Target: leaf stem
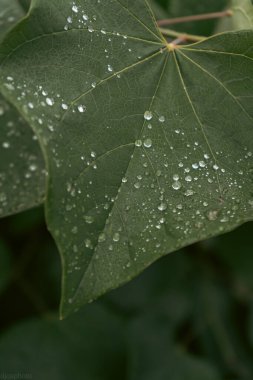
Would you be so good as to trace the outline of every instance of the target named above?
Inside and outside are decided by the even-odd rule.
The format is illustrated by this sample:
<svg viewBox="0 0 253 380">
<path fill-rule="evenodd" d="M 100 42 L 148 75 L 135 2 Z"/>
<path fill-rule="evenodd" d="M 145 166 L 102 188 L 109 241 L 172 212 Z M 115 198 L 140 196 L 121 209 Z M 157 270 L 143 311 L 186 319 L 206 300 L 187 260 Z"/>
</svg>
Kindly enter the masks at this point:
<svg viewBox="0 0 253 380">
<path fill-rule="evenodd" d="M 187 34 L 182 32 L 178 32 L 170 29 L 164 28 L 159 28 L 162 34 L 169 37 L 174 37 L 178 39 L 178 38 L 182 40 L 195 41 L 201 41 L 205 39 L 207 37 L 196 35 Z"/>
<path fill-rule="evenodd" d="M 216 12 L 203 14 L 187 16 L 182 17 L 165 19 L 159 20 L 157 22 L 158 26 L 170 25 L 194 21 L 198 21 L 211 19 L 222 18 L 230 16 L 234 15 L 233 14 L 232 10 L 227 10 L 220 12 Z"/>
</svg>

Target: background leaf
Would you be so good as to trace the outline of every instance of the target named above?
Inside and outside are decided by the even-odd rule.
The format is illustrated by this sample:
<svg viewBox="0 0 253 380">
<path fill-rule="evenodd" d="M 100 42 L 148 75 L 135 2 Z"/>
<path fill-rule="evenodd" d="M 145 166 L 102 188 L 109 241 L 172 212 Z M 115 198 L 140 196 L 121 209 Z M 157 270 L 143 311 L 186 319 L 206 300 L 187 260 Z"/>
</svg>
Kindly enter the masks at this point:
<svg viewBox="0 0 253 380">
<path fill-rule="evenodd" d="M 122 378 L 125 351 L 124 342 L 124 336 L 122 332 L 122 323 L 109 312 L 99 306 L 95 305 L 91 308 L 62 323 L 54 319 L 42 320 L 33 320 L 22 323 L 11 330 L 4 336 L 0 339 L 0 368 L 4 369 L 5 373 L 21 373 L 30 375 L 37 380 L 43 379 L 54 380 L 68 380 L 72 377 L 77 380 L 85 378 L 91 380 L 109 380 L 118 378 Z"/>
<path fill-rule="evenodd" d="M 11 273 L 11 264 L 12 260 L 11 255 L 9 250 L 6 246 L 3 241 L 0 240 L 0 293 L 2 293 L 8 283 L 10 279 Z"/>
<path fill-rule="evenodd" d="M 87 2 L 84 9 L 80 2 L 71 7 L 66 2 L 53 2 L 37 1 L 28 19 L 24 20 L 9 36 L 1 48 L 2 64 L 2 89 L 9 98 L 25 111 L 45 148 L 49 164 L 50 183 L 47 204 L 47 222 L 63 255 L 64 273 L 62 311 L 65 315 L 108 290 L 126 282 L 162 255 L 191 243 L 232 229 L 252 217 L 252 176 L 245 173 L 252 173 L 252 83 L 248 80 L 252 75 L 252 32 L 224 34 L 194 45 L 171 51 L 158 33 L 149 9 L 142 1 L 131 3 L 126 7 L 115 1 L 110 7 Z M 34 104 L 34 108 L 28 108 L 29 101 Z M 7 78 L 10 74 L 13 78 L 10 82 Z"/>
<path fill-rule="evenodd" d="M 252 2 L 249 0 L 232 0 L 230 3 L 228 8 L 232 10 L 233 14 L 231 17 L 228 17 L 220 20 L 216 29 L 217 33 L 227 31 L 245 29 L 252 29 L 253 25 L 253 9 Z"/>
<path fill-rule="evenodd" d="M 103 380 L 132 379 L 149 377 L 176 380 L 192 376 L 205 378 L 251 380 L 253 375 L 252 366 L 252 348 L 249 337 L 251 294 L 253 287 L 248 284 L 247 292 L 237 285 L 237 270 L 228 266 L 221 256 L 219 247 L 225 248 L 236 234 L 236 244 L 240 247 L 239 256 L 242 260 L 247 252 L 244 248 L 245 238 L 249 247 L 252 234 L 246 235 L 252 227 L 252 222 L 240 227 L 237 231 L 190 246 L 163 258 L 150 267 L 140 276 L 125 286 L 109 293 L 95 303 L 87 305 L 77 314 L 62 322 L 56 321 L 60 288 L 60 262 L 58 253 L 44 223 L 43 209 L 39 208 L 1 220 L 0 225 L 1 237 L 12 258 L 12 275 L 8 284 L 0 295 L 1 310 L 0 315 L 0 367 L 1 373 L 31 372 L 36 379 L 45 376 L 50 380 L 69 378 L 71 373 L 76 379 Z M 4 247 L 0 245 L 0 255 Z"/>
</svg>

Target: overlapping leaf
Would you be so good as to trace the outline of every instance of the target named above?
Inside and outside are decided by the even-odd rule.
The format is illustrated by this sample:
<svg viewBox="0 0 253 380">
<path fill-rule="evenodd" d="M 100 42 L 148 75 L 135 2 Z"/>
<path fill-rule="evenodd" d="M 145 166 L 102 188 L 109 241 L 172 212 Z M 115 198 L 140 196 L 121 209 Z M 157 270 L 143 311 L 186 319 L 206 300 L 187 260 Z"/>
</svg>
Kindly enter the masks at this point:
<svg viewBox="0 0 253 380">
<path fill-rule="evenodd" d="M 247 29 L 251 29 L 253 26 L 253 9 L 252 2 L 249 0 L 231 0 L 229 6 L 229 8 L 232 12 L 232 16 L 220 20 L 220 21 L 217 28 L 217 32 L 221 32 L 235 30 Z"/>
<path fill-rule="evenodd" d="M 1 217 L 18 212 L 39 204 L 44 200 L 45 190 L 45 166 L 41 151 L 36 138 L 30 127 L 18 111 L 0 94 L 0 192 L 0 215 Z M 24 15 L 23 9 L 16 0 L 1 1 L 0 18 L 0 41 L 13 24 Z"/>
<path fill-rule="evenodd" d="M 175 49 L 164 40 L 157 30 L 148 2 L 142 0 L 125 2 L 114 0 L 105 3 L 92 0 L 82 1 L 36 0 L 28 17 L 7 38 L 1 48 L 1 87 L 7 97 L 26 113 L 26 117 L 36 130 L 47 156 L 49 171 L 49 184 L 47 198 L 47 222 L 62 254 L 63 274 L 62 314 L 65 315 L 110 289 L 129 280 L 159 257 L 190 243 L 230 230 L 253 217 L 252 187 L 253 171 L 252 155 L 253 147 L 252 139 L 253 53 L 253 33 L 249 31 L 222 34 L 200 43 Z"/>
</svg>

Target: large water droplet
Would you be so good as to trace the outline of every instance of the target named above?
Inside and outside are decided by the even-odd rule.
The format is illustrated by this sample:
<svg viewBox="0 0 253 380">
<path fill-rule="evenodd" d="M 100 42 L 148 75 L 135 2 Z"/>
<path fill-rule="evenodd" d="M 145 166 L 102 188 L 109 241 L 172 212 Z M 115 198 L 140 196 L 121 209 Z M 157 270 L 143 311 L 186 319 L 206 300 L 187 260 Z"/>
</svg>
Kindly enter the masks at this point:
<svg viewBox="0 0 253 380">
<path fill-rule="evenodd" d="M 153 115 L 151 111 L 145 111 L 144 115 L 144 119 L 149 121 L 150 120 L 153 118 Z"/>
<path fill-rule="evenodd" d="M 144 147 L 149 148 L 152 146 L 152 140 L 149 138 L 148 138 L 144 140 Z"/>
<path fill-rule="evenodd" d="M 179 181 L 175 181 L 172 185 L 172 188 L 175 190 L 179 190 L 181 187 L 181 183 Z"/>
</svg>

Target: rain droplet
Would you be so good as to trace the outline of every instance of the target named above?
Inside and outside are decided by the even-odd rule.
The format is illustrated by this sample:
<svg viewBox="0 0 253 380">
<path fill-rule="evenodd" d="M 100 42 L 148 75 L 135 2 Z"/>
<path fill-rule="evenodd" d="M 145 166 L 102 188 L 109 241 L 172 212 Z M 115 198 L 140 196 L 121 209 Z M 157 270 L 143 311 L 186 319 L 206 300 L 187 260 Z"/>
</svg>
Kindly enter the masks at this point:
<svg viewBox="0 0 253 380">
<path fill-rule="evenodd" d="M 137 147 L 141 147 L 142 145 L 142 141 L 138 139 L 138 140 L 135 141 L 135 146 Z"/>
<path fill-rule="evenodd" d="M 144 119 L 149 121 L 150 120 L 153 118 L 153 115 L 151 111 L 146 111 L 144 114 Z"/>
<path fill-rule="evenodd" d="M 192 181 L 192 177 L 190 176 L 186 176 L 185 179 L 186 182 L 191 182 Z"/>
<path fill-rule="evenodd" d="M 172 185 L 172 188 L 175 190 L 179 190 L 181 187 L 181 183 L 179 181 L 175 181 Z"/>
<path fill-rule="evenodd" d="M 100 243 L 105 241 L 106 240 L 106 236 L 105 233 L 102 233 L 99 235 L 98 242 L 100 242 Z"/>
<path fill-rule="evenodd" d="M 76 13 L 78 13 L 78 7 L 75 5 L 72 6 L 72 11 Z"/>
<path fill-rule="evenodd" d="M 144 140 L 144 147 L 149 148 L 152 146 L 152 140 L 149 138 L 148 138 Z"/>
<path fill-rule="evenodd" d="M 163 211 L 164 211 L 168 208 L 167 207 L 166 203 L 162 203 L 158 206 L 158 210 Z"/>
<path fill-rule="evenodd" d="M 68 105 L 64 103 L 62 103 L 61 107 L 63 108 L 61 109 L 67 110 L 68 109 Z"/>
<path fill-rule="evenodd" d="M 92 216 L 86 215 L 84 218 L 86 223 L 88 224 L 92 224 L 94 222 L 94 218 Z"/>
<path fill-rule="evenodd" d="M 215 221 L 217 219 L 218 215 L 218 211 L 216 210 L 211 210 L 213 211 L 209 211 L 207 214 L 207 216 L 208 220 L 213 221 Z"/>
<path fill-rule="evenodd" d="M 81 113 L 85 112 L 86 108 L 85 106 L 81 105 L 78 106 L 78 111 Z"/>
<path fill-rule="evenodd" d="M 54 102 L 55 101 L 51 98 L 46 98 L 46 101 L 47 105 L 52 106 L 53 106 Z"/>
<path fill-rule="evenodd" d="M 2 147 L 6 149 L 10 148 L 10 143 L 8 142 L 3 142 L 2 146 L 4 146 Z"/>
<path fill-rule="evenodd" d="M 118 242 L 120 240 L 120 236 L 119 233 L 115 233 L 113 236 L 113 240 L 114 242 Z"/>
</svg>

